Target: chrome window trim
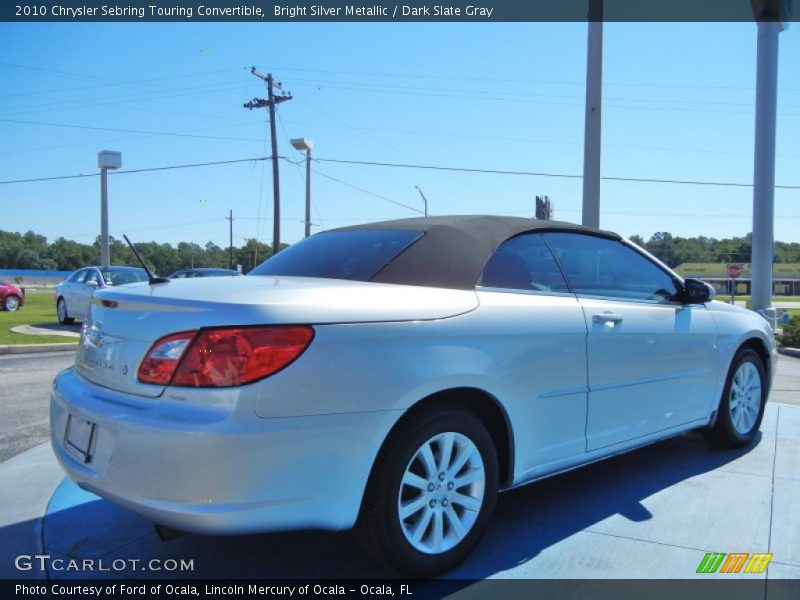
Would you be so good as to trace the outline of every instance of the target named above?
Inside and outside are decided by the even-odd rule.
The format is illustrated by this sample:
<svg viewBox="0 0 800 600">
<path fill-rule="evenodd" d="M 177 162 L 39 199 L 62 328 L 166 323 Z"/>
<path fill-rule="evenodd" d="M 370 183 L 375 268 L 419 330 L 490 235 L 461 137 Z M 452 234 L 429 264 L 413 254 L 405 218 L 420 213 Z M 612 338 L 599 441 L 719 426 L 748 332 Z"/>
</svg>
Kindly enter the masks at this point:
<svg viewBox="0 0 800 600">
<path fill-rule="evenodd" d="M 509 293 L 525 295 L 559 296 L 560 297 L 570 297 L 575 298 L 577 295 L 569 291 L 556 291 L 534 290 L 527 290 L 512 288 L 500 288 L 479 285 L 475 287 L 475 291 L 501 293 Z"/>
</svg>

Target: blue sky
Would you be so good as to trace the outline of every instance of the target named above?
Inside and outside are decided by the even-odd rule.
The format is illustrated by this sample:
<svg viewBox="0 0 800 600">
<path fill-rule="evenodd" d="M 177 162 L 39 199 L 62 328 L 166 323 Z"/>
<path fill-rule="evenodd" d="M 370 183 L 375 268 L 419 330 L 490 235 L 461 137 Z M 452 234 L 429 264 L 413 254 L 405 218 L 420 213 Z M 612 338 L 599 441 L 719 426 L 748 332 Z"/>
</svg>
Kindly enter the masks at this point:
<svg viewBox="0 0 800 600">
<path fill-rule="evenodd" d="M 301 159 L 288 143 L 289 137 L 310 137 L 316 157 L 569 174 L 582 173 L 586 23 L 458 24 L 3 24 L 0 32 L 0 181 L 96 172 L 96 153 L 103 148 L 121 151 L 125 170 L 268 155 L 266 110 L 247 112 L 241 103 L 265 93 L 262 82 L 248 73 L 251 65 L 273 73 L 296 98 L 279 106 L 279 154 Z M 603 176 L 741 182 L 752 182 L 756 26 L 752 24 L 613 24 L 605 24 L 603 144 Z M 415 212 L 391 201 L 422 210 L 417 184 L 429 198 L 431 214 L 468 213 L 531 215 L 536 194 L 550 195 L 557 219 L 580 222 L 581 179 L 462 173 L 319 163 L 312 176 L 315 231 L 359 222 L 416 216 Z M 227 212 L 233 209 L 235 244 L 253 236 L 271 242 L 272 181 L 269 164 L 247 162 L 230 165 L 110 176 L 110 234 L 144 241 L 228 244 Z M 745 235 L 751 228 L 752 189 L 603 181 L 601 191 L 601 226 L 628 235 L 668 231 L 676 235 L 724 237 Z M 0 229 L 92 242 L 99 230 L 99 180 L 90 178 L 0 186 Z M 781 34 L 777 184 L 800 185 L 800 37 L 793 27 Z M 304 190 L 302 169 L 281 161 L 283 241 L 302 238 Z M 800 190 L 776 190 L 776 240 L 800 242 Z"/>
</svg>

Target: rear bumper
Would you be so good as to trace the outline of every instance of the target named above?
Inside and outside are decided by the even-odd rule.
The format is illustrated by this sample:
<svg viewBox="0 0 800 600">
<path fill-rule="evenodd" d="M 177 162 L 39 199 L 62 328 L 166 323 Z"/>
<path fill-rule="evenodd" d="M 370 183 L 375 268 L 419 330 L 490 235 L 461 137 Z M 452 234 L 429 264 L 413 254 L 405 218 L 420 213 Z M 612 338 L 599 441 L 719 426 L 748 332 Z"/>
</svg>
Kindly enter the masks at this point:
<svg viewBox="0 0 800 600">
<path fill-rule="evenodd" d="M 56 456 L 71 478 L 83 488 L 158 522 L 180 530 L 209 534 L 231 534 L 311 528 L 337 530 L 349 528 L 355 523 L 371 465 L 386 433 L 400 415 L 398 411 L 369 412 L 266 419 L 257 416 L 253 408 L 259 387 L 252 386 L 208 393 L 239 395 L 232 410 L 205 409 L 166 399 L 144 399 L 114 392 L 88 382 L 70 368 L 57 375 L 51 399 L 51 441 Z M 96 424 L 88 464 L 64 443 L 69 416 Z"/>
</svg>

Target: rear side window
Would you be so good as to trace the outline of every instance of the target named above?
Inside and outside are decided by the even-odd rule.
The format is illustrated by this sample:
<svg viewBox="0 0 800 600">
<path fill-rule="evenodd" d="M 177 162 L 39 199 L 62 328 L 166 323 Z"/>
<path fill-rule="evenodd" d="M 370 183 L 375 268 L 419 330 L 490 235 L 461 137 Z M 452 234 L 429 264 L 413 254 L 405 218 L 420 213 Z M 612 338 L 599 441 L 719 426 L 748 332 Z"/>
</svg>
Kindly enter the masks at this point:
<svg viewBox="0 0 800 600">
<path fill-rule="evenodd" d="M 645 257 L 619 241 L 595 236 L 569 233 L 545 233 L 544 237 L 552 248 L 565 271 L 575 294 L 617 298 L 630 300 L 662 302 L 671 300 L 676 294 L 678 290 L 671 276 Z"/>
<path fill-rule="evenodd" d="M 494 253 L 484 269 L 480 284 L 485 287 L 520 290 L 548 292 L 569 292 L 568 287 L 552 254 L 540 234 L 523 234 L 507 240 Z"/>
<path fill-rule="evenodd" d="M 367 281 L 373 277 L 387 264 L 422 236 L 422 232 L 402 230 L 368 230 L 337 231 L 321 233 L 307 238 L 272 257 L 251 271 L 248 275 L 312 277 Z"/>
</svg>

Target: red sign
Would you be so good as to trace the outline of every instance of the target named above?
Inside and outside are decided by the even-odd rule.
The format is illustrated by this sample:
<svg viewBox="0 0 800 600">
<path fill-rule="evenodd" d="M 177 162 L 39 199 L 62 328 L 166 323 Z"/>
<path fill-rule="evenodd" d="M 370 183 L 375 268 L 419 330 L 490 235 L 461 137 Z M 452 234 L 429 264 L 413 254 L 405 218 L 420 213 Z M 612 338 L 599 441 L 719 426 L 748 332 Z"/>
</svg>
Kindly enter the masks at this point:
<svg viewBox="0 0 800 600">
<path fill-rule="evenodd" d="M 740 277 L 741 273 L 741 269 L 739 265 L 735 264 L 729 264 L 727 267 L 727 272 L 728 278 L 732 279 L 736 279 Z"/>
</svg>

